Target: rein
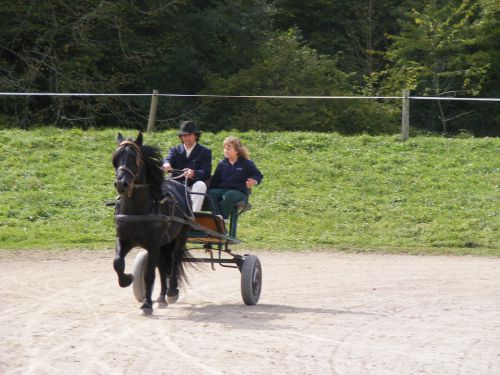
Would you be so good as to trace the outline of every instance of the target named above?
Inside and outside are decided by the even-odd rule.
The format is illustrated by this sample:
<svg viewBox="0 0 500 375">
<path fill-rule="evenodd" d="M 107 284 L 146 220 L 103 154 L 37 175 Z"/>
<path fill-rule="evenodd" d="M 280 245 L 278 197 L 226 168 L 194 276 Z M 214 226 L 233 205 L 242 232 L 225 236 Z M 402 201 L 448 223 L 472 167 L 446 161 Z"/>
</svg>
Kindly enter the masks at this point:
<svg viewBox="0 0 500 375">
<path fill-rule="evenodd" d="M 170 179 L 176 180 L 178 179 L 185 178 L 184 183 L 185 197 L 187 202 L 189 202 L 188 183 L 187 171 L 178 169 L 175 169 L 171 168 L 170 171 L 173 172 L 182 173 L 178 176 L 174 177 L 170 177 Z M 188 207 L 191 215 L 193 217 L 194 215 L 192 211 L 191 207 L 188 203 Z"/>
<path fill-rule="evenodd" d="M 174 177 L 170 177 L 170 179 L 175 180 L 180 179 L 185 177 L 186 173 L 186 171 L 178 169 L 174 169 L 172 168 L 171 167 L 170 172 L 174 172 L 181 173 L 180 175 Z"/>
</svg>

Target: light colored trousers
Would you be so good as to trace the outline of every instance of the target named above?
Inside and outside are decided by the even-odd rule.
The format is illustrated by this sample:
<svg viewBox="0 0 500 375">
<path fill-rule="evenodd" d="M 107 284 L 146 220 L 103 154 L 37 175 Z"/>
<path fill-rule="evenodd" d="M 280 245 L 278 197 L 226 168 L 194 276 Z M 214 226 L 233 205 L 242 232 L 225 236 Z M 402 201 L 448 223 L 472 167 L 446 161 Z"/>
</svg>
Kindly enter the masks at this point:
<svg viewBox="0 0 500 375">
<path fill-rule="evenodd" d="M 204 195 L 194 194 L 190 194 L 192 204 L 192 208 L 193 212 L 201 211 L 203 203 L 205 197 Z M 207 191 L 207 185 L 202 181 L 197 181 L 190 187 L 189 191 L 192 192 L 197 193 L 201 193 L 205 194 Z"/>
</svg>

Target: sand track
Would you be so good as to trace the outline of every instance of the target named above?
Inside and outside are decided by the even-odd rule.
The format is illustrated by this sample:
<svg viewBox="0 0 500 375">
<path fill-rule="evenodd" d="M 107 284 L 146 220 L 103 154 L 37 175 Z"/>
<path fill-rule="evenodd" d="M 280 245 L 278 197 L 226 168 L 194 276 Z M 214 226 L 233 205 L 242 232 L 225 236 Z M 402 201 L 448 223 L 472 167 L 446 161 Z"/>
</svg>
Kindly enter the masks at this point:
<svg viewBox="0 0 500 375">
<path fill-rule="evenodd" d="M 78 252 L 0 251 L 0 374 L 336 374 L 500 374 L 500 258 L 406 256 L 315 252 L 311 253 L 257 253 L 263 265 L 263 291 L 259 305 L 246 307 L 241 300 L 239 271 L 217 267 L 215 272 L 208 267 L 190 273 L 191 285 L 183 290 L 179 302 L 164 309 L 156 309 L 151 317 L 141 316 L 131 288 L 119 289 L 112 266 L 113 251 Z M 127 270 L 131 269 L 134 253 L 127 258 Z"/>
</svg>

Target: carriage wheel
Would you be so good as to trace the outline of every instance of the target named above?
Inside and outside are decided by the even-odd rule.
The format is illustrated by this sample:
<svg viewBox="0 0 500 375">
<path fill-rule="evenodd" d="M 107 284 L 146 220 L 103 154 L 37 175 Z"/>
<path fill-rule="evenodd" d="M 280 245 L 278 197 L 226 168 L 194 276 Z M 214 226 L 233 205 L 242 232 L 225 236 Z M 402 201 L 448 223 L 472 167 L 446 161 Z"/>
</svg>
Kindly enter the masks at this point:
<svg viewBox="0 0 500 375">
<path fill-rule="evenodd" d="M 242 296 L 243 300 L 246 305 L 256 305 L 259 299 L 261 291 L 262 283 L 262 271 L 261 264 L 259 260 L 256 256 L 250 255 L 246 255 L 243 264 L 241 268 L 241 288 Z"/>
<path fill-rule="evenodd" d="M 146 288 L 144 279 L 148 262 L 148 252 L 145 250 L 141 250 L 136 256 L 134 260 L 133 267 L 133 273 L 134 277 L 133 284 L 133 292 L 135 297 L 137 301 L 141 303 L 144 301 L 146 293 L 145 288 Z"/>
</svg>

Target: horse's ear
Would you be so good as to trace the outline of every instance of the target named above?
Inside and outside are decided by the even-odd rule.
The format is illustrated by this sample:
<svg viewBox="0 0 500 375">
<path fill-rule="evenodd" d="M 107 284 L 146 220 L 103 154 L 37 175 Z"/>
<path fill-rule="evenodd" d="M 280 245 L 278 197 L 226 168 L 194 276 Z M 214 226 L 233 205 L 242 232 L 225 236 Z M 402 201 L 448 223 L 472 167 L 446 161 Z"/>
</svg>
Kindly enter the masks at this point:
<svg viewBox="0 0 500 375">
<path fill-rule="evenodd" d="M 140 131 L 135 141 L 134 141 L 137 145 L 142 146 L 143 140 L 143 133 Z"/>
<path fill-rule="evenodd" d="M 122 134 L 119 132 L 117 137 L 117 141 L 119 145 L 120 144 L 122 143 L 124 139 Z"/>
</svg>

